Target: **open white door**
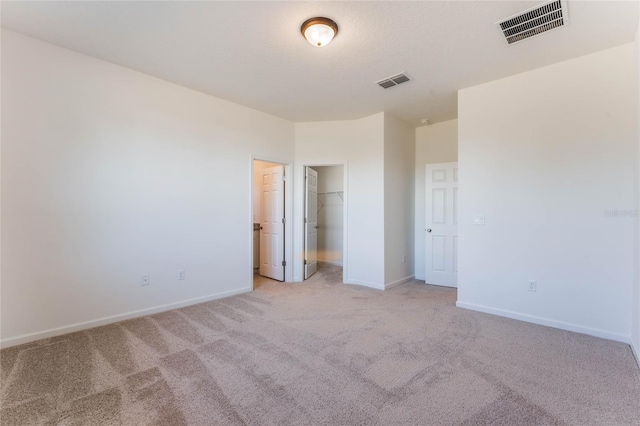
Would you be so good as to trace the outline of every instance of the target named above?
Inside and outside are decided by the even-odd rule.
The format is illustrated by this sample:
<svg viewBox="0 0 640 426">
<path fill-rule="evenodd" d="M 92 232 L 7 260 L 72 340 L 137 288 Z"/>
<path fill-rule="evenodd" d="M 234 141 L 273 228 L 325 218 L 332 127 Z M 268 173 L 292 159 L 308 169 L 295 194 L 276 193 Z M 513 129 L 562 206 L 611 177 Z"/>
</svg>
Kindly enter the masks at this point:
<svg viewBox="0 0 640 426">
<path fill-rule="evenodd" d="M 426 165 L 426 247 L 426 260 L 425 283 L 451 287 L 457 287 L 457 249 L 458 243 L 457 239 L 458 179 L 458 163 L 441 163 Z"/>
<path fill-rule="evenodd" d="M 305 279 L 307 279 L 317 271 L 317 232 L 318 228 L 317 213 L 317 172 L 310 167 L 306 167 L 305 170 Z"/>
<path fill-rule="evenodd" d="M 260 228 L 260 275 L 280 281 L 284 281 L 284 272 L 285 268 L 284 255 L 284 170 L 283 166 L 276 166 L 262 170 L 262 220 Z"/>
</svg>

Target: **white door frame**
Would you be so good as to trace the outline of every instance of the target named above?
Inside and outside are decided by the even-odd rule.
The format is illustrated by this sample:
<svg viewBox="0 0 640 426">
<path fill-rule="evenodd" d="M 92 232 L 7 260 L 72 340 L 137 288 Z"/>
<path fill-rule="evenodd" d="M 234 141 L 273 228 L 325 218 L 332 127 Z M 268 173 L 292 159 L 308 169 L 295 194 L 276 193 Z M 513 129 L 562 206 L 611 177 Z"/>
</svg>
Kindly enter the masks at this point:
<svg viewBox="0 0 640 426">
<path fill-rule="evenodd" d="M 290 282 L 294 281 L 293 276 L 293 195 L 293 183 L 294 179 L 293 165 L 290 161 L 266 156 L 251 154 L 249 163 L 250 173 L 250 191 L 249 195 L 251 208 L 248 214 L 248 223 L 247 228 L 249 241 L 250 253 L 247 259 L 249 263 L 247 267 L 249 287 L 253 290 L 253 233 L 254 189 L 254 161 L 260 161 L 283 165 L 286 178 L 285 185 L 285 234 L 284 238 L 285 248 L 284 259 L 286 263 L 285 270 L 285 282 Z"/>
<path fill-rule="evenodd" d="M 296 165 L 296 181 L 295 193 L 297 196 L 295 200 L 295 232 L 294 239 L 296 253 L 296 257 L 294 267 L 294 281 L 299 282 L 304 282 L 304 240 L 305 236 L 304 227 L 304 206 L 305 202 L 304 197 L 305 190 L 304 179 L 304 173 L 305 167 L 343 166 L 343 189 L 344 193 L 343 210 L 343 282 L 347 282 L 348 272 L 348 257 L 349 253 L 348 244 L 349 193 L 348 188 L 348 161 L 327 161 L 325 162 L 304 162 Z"/>
</svg>

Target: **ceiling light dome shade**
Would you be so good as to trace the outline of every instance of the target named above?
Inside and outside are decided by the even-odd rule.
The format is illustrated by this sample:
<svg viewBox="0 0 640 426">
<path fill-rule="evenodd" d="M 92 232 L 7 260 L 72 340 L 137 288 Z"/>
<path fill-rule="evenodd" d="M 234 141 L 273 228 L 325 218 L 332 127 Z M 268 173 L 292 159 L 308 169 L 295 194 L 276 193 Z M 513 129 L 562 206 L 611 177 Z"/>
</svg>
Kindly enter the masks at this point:
<svg viewBox="0 0 640 426">
<path fill-rule="evenodd" d="M 338 32 L 338 26 L 334 21 L 328 18 L 320 17 L 315 17 L 304 22 L 301 27 L 301 33 L 307 40 L 311 44 L 317 47 L 323 47 L 330 43 Z"/>
</svg>

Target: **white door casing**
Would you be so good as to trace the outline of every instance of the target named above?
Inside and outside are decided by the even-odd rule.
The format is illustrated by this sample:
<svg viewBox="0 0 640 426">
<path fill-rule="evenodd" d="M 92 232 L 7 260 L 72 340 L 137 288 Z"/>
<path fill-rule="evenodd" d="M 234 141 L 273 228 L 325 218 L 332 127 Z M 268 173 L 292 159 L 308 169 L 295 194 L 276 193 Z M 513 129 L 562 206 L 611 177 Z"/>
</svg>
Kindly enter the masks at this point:
<svg viewBox="0 0 640 426">
<path fill-rule="evenodd" d="M 260 275 L 280 281 L 284 281 L 284 203 L 284 170 L 283 166 L 268 167 L 262 171 L 262 214 L 260 234 Z"/>
<path fill-rule="evenodd" d="M 457 287 L 457 260 L 458 238 L 457 230 L 458 220 L 457 216 L 458 204 L 458 163 L 450 163 L 430 164 L 426 165 L 426 208 L 425 233 L 426 243 L 425 248 L 426 254 L 425 283 L 430 284 L 451 287 Z"/>
<path fill-rule="evenodd" d="M 317 206 L 317 172 L 313 169 L 309 167 L 305 167 L 305 259 L 304 278 L 307 279 L 313 275 L 317 270 L 317 237 L 318 233 Z"/>
</svg>

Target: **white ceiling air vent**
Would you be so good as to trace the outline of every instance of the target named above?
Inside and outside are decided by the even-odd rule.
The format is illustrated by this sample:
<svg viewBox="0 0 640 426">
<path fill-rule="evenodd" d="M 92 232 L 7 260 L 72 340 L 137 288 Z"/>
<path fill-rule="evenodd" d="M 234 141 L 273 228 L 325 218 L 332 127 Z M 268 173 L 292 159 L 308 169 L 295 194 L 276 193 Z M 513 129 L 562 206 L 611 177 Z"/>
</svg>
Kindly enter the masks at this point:
<svg viewBox="0 0 640 426">
<path fill-rule="evenodd" d="M 554 0 L 505 19 L 496 23 L 504 35 L 508 44 L 512 44 L 541 34 L 568 24 L 567 0 Z"/>
<path fill-rule="evenodd" d="M 410 78 L 406 74 L 402 73 L 401 74 L 395 75 L 376 82 L 378 85 L 385 89 L 410 81 Z"/>
</svg>

